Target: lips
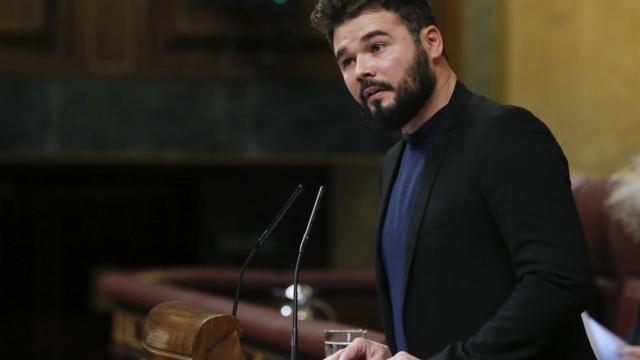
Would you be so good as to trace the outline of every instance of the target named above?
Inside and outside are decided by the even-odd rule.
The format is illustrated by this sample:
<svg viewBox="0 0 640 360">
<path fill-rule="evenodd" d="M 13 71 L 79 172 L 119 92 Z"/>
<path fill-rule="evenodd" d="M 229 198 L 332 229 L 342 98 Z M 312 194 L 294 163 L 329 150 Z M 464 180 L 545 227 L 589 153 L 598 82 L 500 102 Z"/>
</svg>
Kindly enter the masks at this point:
<svg viewBox="0 0 640 360">
<path fill-rule="evenodd" d="M 380 93 L 384 91 L 389 91 L 393 89 L 393 87 L 390 83 L 383 81 L 379 81 L 367 78 L 363 80 L 360 84 L 360 93 L 359 91 L 360 102 L 363 104 L 368 103 L 375 95 Z M 376 99 L 379 97 L 375 97 Z"/>
<path fill-rule="evenodd" d="M 366 88 L 363 93 L 365 98 L 367 98 L 367 99 L 373 95 L 381 91 L 385 90 L 383 87 L 379 86 L 371 86 L 367 88 Z"/>
<path fill-rule="evenodd" d="M 365 102 L 368 102 L 370 98 L 379 93 L 383 91 L 386 91 L 390 88 L 383 86 L 378 85 L 374 85 L 372 86 L 366 87 L 362 92 L 362 97 Z"/>
</svg>

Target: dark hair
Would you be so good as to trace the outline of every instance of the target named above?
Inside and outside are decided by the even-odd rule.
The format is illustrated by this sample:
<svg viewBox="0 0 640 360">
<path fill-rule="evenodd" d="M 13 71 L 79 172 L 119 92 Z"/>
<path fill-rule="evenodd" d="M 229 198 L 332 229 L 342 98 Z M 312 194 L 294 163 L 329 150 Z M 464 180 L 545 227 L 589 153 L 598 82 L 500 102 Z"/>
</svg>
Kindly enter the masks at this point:
<svg viewBox="0 0 640 360">
<path fill-rule="evenodd" d="M 397 14 L 417 42 L 420 38 L 420 33 L 423 28 L 432 25 L 437 25 L 435 18 L 428 0 L 318 0 L 318 1 L 311 15 L 311 25 L 325 36 L 332 49 L 334 29 L 345 22 L 358 16 L 364 11 L 379 8 Z"/>
</svg>

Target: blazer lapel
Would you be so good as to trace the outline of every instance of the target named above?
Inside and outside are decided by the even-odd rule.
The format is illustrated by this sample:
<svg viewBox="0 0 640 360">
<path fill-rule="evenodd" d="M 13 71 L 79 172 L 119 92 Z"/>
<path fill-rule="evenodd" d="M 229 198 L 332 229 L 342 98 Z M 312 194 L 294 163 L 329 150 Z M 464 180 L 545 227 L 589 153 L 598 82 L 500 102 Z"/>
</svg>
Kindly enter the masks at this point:
<svg viewBox="0 0 640 360">
<path fill-rule="evenodd" d="M 463 106 L 472 94 L 459 82 L 458 82 L 445 112 L 442 122 L 434 134 L 435 138 L 427 160 L 427 165 L 423 172 L 420 182 L 416 191 L 415 198 L 411 213 L 411 218 L 409 226 L 406 252 L 403 291 L 406 302 L 406 297 L 407 285 L 415 248 L 418 238 L 420 228 L 424 218 L 425 213 L 428 209 L 428 205 L 434 183 L 436 179 L 443 159 L 452 138 L 450 133 L 456 125 Z"/>
<path fill-rule="evenodd" d="M 400 141 L 389 150 L 387 157 L 383 163 L 383 167 L 381 170 L 380 186 L 382 203 L 382 209 L 385 209 L 388 201 L 389 191 L 393 183 L 399 167 L 401 155 L 405 145 L 405 141 Z"/>
</svg>

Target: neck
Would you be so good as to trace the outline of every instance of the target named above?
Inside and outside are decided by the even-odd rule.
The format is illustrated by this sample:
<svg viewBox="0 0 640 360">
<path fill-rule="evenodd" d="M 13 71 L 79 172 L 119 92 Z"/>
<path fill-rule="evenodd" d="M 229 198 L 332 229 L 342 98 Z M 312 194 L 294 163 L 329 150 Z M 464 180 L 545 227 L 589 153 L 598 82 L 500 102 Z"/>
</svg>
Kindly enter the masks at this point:
<svg viewBox="0 0 640 360">
<path fill-rule="evenodd" d="M 457 80 L 457 75 L 448 67 L 441 72 L 441 74 L 436 74 L 436 83 L 434 88 L 432 94 L 422 108 L 418 112 L 415 117 L 402 127 L 402 131 L 407 134 L 412 134 L 424 124 L 438 111 L 448 103 L 453 93 Z"/>
</svg>

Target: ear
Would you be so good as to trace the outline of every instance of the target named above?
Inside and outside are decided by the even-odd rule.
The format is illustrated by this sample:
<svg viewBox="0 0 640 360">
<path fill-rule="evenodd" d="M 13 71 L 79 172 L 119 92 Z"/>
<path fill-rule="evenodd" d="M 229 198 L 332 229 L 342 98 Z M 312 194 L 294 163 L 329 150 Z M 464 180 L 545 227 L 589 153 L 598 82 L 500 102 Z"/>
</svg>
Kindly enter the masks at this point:
<svg viewBox="0 0 640 360">
<path fill-rule="evenodd" d="M 441 58 L 444 54 L 444 40 L 440 31 L 435 25 L 431 25 L 422 29 L 420 33 L 420 40 L 423 47 L 431 59 L 434 60 Z"/>
</svg>

